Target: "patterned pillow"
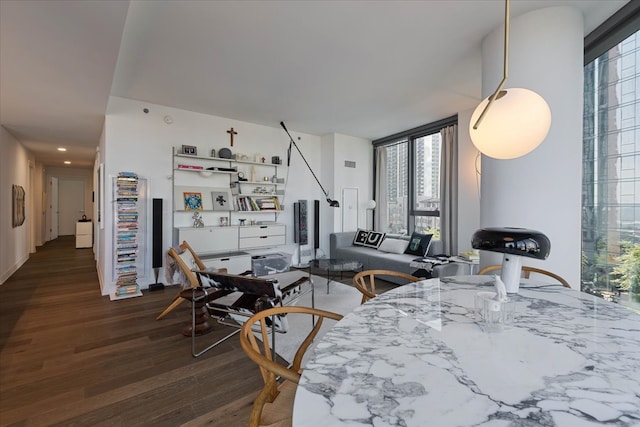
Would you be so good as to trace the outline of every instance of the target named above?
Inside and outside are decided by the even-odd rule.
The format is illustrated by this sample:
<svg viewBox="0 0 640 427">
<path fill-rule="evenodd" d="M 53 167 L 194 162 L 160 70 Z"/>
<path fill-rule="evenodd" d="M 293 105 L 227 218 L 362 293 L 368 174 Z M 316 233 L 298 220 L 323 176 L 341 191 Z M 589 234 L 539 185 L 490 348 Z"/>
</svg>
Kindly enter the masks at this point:
<svg viewBox="0 0 640 427">
<path fill-rule="evenodd" d="M 370 231 L 367 236 L 365 241 L 364 246 L 376 249 L 378 248 L 385 238 L 385 234 L 384 232 L 380 232 Z"/>
<path fill-rule="evenodd" d="M 406 254 L 410 254 L 415 255 L 422 257 L 426 256 L 430 245 L 433 234 L 424 234 L 413 232 L 409 241 L 409 245 L 405 251 Z"/>
<path fill-rule="evenodd" d="M 367 241 L 367 237 L 370 232 L 366 230 L 358 229 L 355 234 L 353 242 L 353 245 L 358 246 L 364 246 Z"/>
</svg>

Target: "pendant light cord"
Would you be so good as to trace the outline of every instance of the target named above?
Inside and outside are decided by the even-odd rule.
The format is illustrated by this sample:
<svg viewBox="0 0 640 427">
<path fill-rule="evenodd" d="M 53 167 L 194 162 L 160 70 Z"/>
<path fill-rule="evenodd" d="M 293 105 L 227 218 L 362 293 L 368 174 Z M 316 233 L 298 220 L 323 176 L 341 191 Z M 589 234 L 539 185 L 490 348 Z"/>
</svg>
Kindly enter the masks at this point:
<svg viewBox="0 0 640 427">
<path fill-rule="evenodd" d="M 510 0 L 505 0 L 505 18 L 504 41 L 504 49 L 503 56 L 504 60 L 503 69 L 503 78 L 495 92 L 491 96 L 488 102 L 472 128 L 476 131 L 481 122 L 492 104 L 499 96 L 508 78 L 508 59 L 509 37 L 509 30 Z"/>
</svg>

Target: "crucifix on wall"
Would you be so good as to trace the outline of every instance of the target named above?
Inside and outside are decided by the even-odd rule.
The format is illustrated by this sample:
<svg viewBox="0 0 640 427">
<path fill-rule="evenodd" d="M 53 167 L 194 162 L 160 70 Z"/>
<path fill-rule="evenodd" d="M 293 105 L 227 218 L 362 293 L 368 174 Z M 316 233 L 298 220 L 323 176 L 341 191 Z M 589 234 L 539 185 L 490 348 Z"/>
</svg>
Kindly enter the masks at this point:
<svg viewBox="0 0 640 427">
<path fill-rule="evenodd" d="M 234 135 L 237 135 L 237 131 L 236 133 L 233 128 L 232 126 L 230 129 L 226 131 L 229 135 L 230 133 L 230 146 L 233 147 L 234 137 Z"/>
</svg>

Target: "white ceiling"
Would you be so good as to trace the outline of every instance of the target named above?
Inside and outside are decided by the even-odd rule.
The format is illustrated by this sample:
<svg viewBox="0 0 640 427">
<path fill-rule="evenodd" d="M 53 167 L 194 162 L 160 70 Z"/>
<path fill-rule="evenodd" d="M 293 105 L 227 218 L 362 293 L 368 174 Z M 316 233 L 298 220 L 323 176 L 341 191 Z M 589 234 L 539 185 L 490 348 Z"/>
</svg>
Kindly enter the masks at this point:
<svg viewBox="0 0 640 427">
<path fill-rule="evenodd" d="M 0 123 L 35 154 L 37 160 L 47 165 L 61 165 L 62 160 L 70 159 L 76 167 L 92 167 L 109 95 L 117 96 L 276 127 L 284 119 L 289 129 L 313 134 L 338 133 L 373 139 L 424 124 L 475 106 L 480 98 L 480 45 L 483 37 L 503 22 L 503 0 L 356 1 L 149 1 L 1 0 L 0 5 Z M 512 0 L 511 17 L 542 7 L 573 5 L 583 11 L 587 34 L 628 1 L 624 0 L 594 1 Z M 68 147 L 67 154 L 55 151 L 58 146 Z"/>
</svg>

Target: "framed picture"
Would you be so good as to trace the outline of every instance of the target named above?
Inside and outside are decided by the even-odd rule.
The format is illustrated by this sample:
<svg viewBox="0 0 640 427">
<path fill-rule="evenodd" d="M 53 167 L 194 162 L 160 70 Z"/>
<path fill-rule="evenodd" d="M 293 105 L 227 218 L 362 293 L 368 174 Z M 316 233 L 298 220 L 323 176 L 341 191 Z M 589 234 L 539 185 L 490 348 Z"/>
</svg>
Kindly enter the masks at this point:
<svg viewBox="0 0 640 427">
<path fill-rule="evenodd" d="M 199 211 L 203 210 L 202 199 L 202 194 L 199 192 L 183 192 L 184 207 L 185 211 Z"/>
<path fill-rule="evenodd" d="M 25 220 L 25 192 L 23 187 L 19 185 L 12 185 L 12 224 L 13 228 L 21 226 Z"/>
<path fill-rule="evenodd" d="M 214 189 L 211 193 L 213 204 L 213 211 L 229 211 L 233 210 L 233 204 L 232 197 L 230 189 L 221 188 L 219 189 Z"/>
<path fill-rule="evenodd" d="M 193 146 L 186 145 L 182 145 L 182 154 L 191 155 L 197 156 L 197 147 Z"/>
</svg>

